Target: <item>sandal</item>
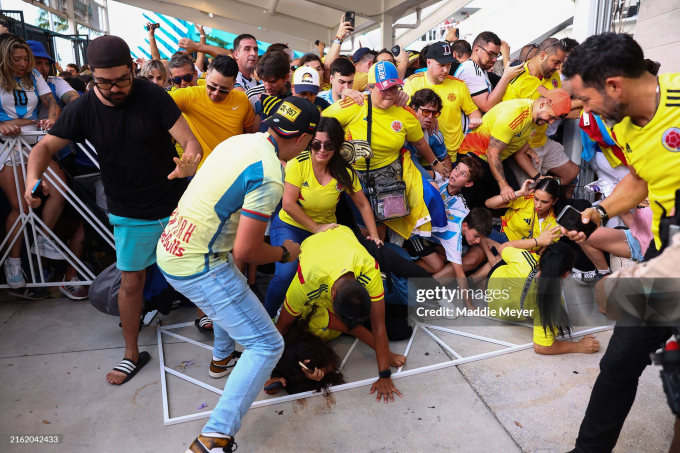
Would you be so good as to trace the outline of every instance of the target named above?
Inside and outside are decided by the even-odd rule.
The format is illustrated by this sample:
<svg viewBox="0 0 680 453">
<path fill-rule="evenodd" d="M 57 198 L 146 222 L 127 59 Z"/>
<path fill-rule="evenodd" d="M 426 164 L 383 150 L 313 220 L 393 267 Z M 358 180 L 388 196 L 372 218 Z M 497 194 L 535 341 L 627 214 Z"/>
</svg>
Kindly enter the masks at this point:
<svg viewBox="0 0 680 453">
<path fill-rule="evenodd" d="M 208 328 L 204 327 L 209 324 L 213 324 L 213 321 L 207 316 L 205 315 L 200 318 L 195 320 L 195 324 L 199 331 L 202 333 L 206 334 L 211 333 L 214 331 L 212 327 Z"/>
<path fill-rule="evenodd" d="M 149 362 L 151 357 L 149 353 L 145 351 L 139 353 L 139 355 L 137 363 L 133 362 L 131 359 L 125 358 L 115 367 L 112 369 L 125 374 L 126 376 L 125 380 L 118 385 L 121 385 L 127 382 L 133 378 L 137 373 L 140 370 Z"/>
</svg>

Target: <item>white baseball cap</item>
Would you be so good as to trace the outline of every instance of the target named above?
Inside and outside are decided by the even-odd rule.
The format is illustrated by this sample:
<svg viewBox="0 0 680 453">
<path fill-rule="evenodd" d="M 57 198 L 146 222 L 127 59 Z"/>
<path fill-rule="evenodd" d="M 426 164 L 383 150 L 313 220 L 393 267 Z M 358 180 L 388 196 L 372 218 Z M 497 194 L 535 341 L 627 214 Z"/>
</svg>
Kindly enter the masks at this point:
<svg viewBox="0 0 680 453">
<path fill-rule="evenodd" d="M 319 73 L 313 68 L 305 66 L 301 66 L 295 70 L 293 78 L 293 83 L 296 93 L 307 92 L 318 94 L 319 90 Z"/>
</svg>

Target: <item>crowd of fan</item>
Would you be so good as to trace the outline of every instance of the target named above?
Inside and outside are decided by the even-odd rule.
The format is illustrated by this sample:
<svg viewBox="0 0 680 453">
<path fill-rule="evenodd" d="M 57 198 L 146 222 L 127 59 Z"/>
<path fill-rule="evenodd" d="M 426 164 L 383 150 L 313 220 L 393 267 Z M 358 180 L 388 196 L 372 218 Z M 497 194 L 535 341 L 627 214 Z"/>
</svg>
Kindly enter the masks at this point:
<svg viewBox="0 0 680 453">
<path fill-rule="evenodd" d="M 40 43 L 5 34 L 0 37 L 0 131 L 5 137 L 45 129 L 60 140 L 55 158 L 29 164 L 28 180 L 17 189 L 13 170 L 20 156 L 3 154 L 0 186 L 8 201 L 8 233 L 22 211 L 22 194 L 34 186 L 33 170 L 49 165 L 63 185 L 81 185 L 113 226 L 121 273 L 142 272 L 136 285 L 123 282 L 118 302 L 126 340 L 126 359 L 106 377 L 114 384 L 126 383 L 144 363 L 135 342 L 137 311 L 126 311 L 122 297 L 140 298 L 146 269 L 155 262 L 173 288 L 198 305 L 197 329 L 217 337 L 209 374 L 217 379 L 231 373 L 241 354 L 234 349 L 234 337 L 248 349 L 248 340 L 226 335 L 218 322 L 221 316 L 195 300 L 220 295 L 198 294 L 185 282 L 227 259 L 220 246 L 232 242 L 234 263 L 245 277 L 250 292 L 264 304 L 271 326 L 260 329 L 263 336 L 279 333 L 286 339 L 282 355 L 266 384 L 266 392 L 318 390 L 343 382 L 338 358 L 324 342 L 348 332 L 375 349 L 392 366 L 402 366 L 407 358 L 389 351 L 387 342 L 409 338 L 407 278 L 418 278 L 424 288 L 455 282 L 461 288 L 494 288 L 510 290 L 511 298 L 488 300 L 490 306 L 533 310 L 535 352 L 542 354 L 599 351 L 598 341 L 590 335 L 575 343 L 555 339 L 571 330 L 558 287 L 568 275 L 589 285 L 611 272 L 605 253 L 639 262 L 653 240 L 651 209 L 646 205 L 611 220 L 580 245 L 562 236 L 556 217 L 566 204 L 583 211 L 591 203 L 573 198 L 574 189 L 592 181 L 579 181 L 579 166 L 564 152 L 561 123 L 578 121 L 585 145 L 581 159 L 590 161 L 599 179 L 593 186 L 605 196 L 629 173 L 625 156 L 597 115 L 585 113 L 560 70 L 578 43 L 571 39 L 550 38 L 524 47 L 516 60 L 510 61 L 511 48 L 493 32 L 482 32 L 471 42 L 456 38 L 455 27 L 442 40 L 417 51 L 360 48 L 351 55 L 341 55 L 341 44 L 354 29 L 343 20 L 330 47 L 298 57 L 286 44 L 273 44 L 262 54 L 255 36 L 238 35 L 231 50 L 209 45 L 202 26 L 198 43 L 185 38 L 170 60 L 161 60 L 152 27 L 148 27 L 153 60 L 128 62 L 136 78 L 100 71 L 114 67 L 90 60 L 91 69 L 70 64 L 63 72 Z M 149 147 L 171 144 L 176 160 L 160 163 L 122 151 L 117 156 L 101 152 L 110 131 L 87 131 L 113 107 L 132 108 L 124 88 L 133 85 L 132 94 L 153 100 L 159 125 L 148 126 Z M 240 210 L 241 222 L 261 218 L 268 195 L 249 200 L 251 186 L 276 179 L 276 170 L 265 157 L 258 167 L 255 160 L 230 181 L 231 165 L 242 165 L 232 150 L 255 149 L 263 153 L 272 146 L 285 170 L 283 192 L 267 222 L 267 241 L 279 254 L 240 244 L 233 216 Z M 43 186 L 48 195 L 40 213 L 45 226 L 59 234 L 77 258 L 84 256 L 87 225 L 65 207 L 64 197 L 54 187 Z M 86 299 L 89 293 L 73 266 L 51 266 L 63 256 L 41 237 L 28 251 L 43 261 L 44 279 L 53 279 L 56 267 L 67 283 L 59 289 L 71 299 Z M 39 288 L 27 288 L 22 265 L 23 237 L 17 234 L 4 265 L 7 283 L 18 297 L 38 299 L 49 295 Z M 143 227 L 153 251 L 140 269 L 137 257 L 123 256 L 130 226 Z M 277 261 L 265 294 L 256 285 L 258 266 Z M 69 107 L 95 101 L 95 92 L 110 107 L 91 107 L 91 119 Z M 141 215 L 143 202 L 129 209 L 130 200 L 151 199 L 168 209 Z M 101 173 L 80 145 L 86 137 L 99 154 Z M 396 205 L 375 196 L 377 186 L 391 188 Z M 194 163 L 199 168 L 191 183 L 169 185 L 169 178 L 191 176 Z M 126 175 L 107 173 L 128 168 L 119 162 L 129 158 L 140 167 Z M 480 302 L 466 295 L 464 306 L 473 311 Z M 206 249 L 190 243 L 192 234 L 206 240 Z M 138 182 L 153 173 L 160 175 L 152 185 Z M 24 135 L 28 145 L 36 145 L 38 135 Z M 558 288 L 539 292 L 542 281 Z M 442 308 L 456 309 L 452 303 L 440 300 Z M 220 426 L 203 432 L 228 433 Z M 162 124 L 165 139 L 153 134 Z M 166 89 L 161 94 L 146 81 Z M 184 120 L 172 117 L 176 107 Z M 110 123 L 111 129 L 129 123 Z"/>
</svg>

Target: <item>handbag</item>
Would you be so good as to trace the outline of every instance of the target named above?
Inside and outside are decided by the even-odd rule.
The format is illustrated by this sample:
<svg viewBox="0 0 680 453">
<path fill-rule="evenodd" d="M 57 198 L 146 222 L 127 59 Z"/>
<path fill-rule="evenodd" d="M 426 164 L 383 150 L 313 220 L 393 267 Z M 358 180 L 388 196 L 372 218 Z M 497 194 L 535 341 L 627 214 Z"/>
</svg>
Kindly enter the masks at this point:
<svg viewBox="0 0 680 453">
<path fill-rule="evenodd" d="M 406 191 L 406 183 L 402 180 L 382 181 L 376 182 L 376 174 L 370 175 L 370 158 L 366 158 L 366 175 L 367 197 L 371 206 L 376 221 L 381 222 L 405 217 L 410 214 L 410 207 Z M 367 130 L 367 141 L 370 147 L 371 140 L 372 122 L 372 104 L 370 94 L 368 99 Z"/>
</svg>

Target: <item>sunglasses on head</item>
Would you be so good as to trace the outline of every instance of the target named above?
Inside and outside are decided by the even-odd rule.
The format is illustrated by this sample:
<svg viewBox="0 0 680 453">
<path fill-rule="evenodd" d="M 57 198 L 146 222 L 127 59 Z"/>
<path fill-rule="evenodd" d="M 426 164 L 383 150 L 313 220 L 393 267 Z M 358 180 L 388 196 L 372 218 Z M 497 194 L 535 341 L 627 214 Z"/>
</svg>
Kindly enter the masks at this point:
<svg viewBox="0 0 680 453">
<path fill-rule="evenodd" d="M 312 150 L 317 152 L 321 150 L 322 148 L 326 151 L 332 152 L 335 148 L 333 143 L 331 141 L 323 142 L 322 142 L 318 140 L 313 140 L 310 146 Z"/>
<path fill-rule="evenodd" d="M 231 90 L 223 89 L 212 86 L 213 85 L 206 84 L 207 89 L 212 92 L 217 91 L 222 94 L 229 94 Z"/>
<path fill-rule="evenodd" d="M 191 82 L 193 79 L 193 73 L 188 73 L 182 76 L 173 77 L 172 80 L 176 85 L 181 84 L 182 80 L 186 82 Z"/>
<path fill-rule="evenodd" d="M 421 111 L 423 116 L 425 117 L 429 117 L 431 114 L 433 118 L 438 118 L 442 112 L 429 109 L 424 109 L 426 108 L 419 107 L 420 111 Z"/>
<path fill-rule="evenodd" d="M 545 51 L 549 48 L 553 46 L 559 45 L 566 49 L 567 48 L 567 44 L 562 38 L 554 43 L 550 44 L 543 49 L 543 51 Z"/>
</svg>

